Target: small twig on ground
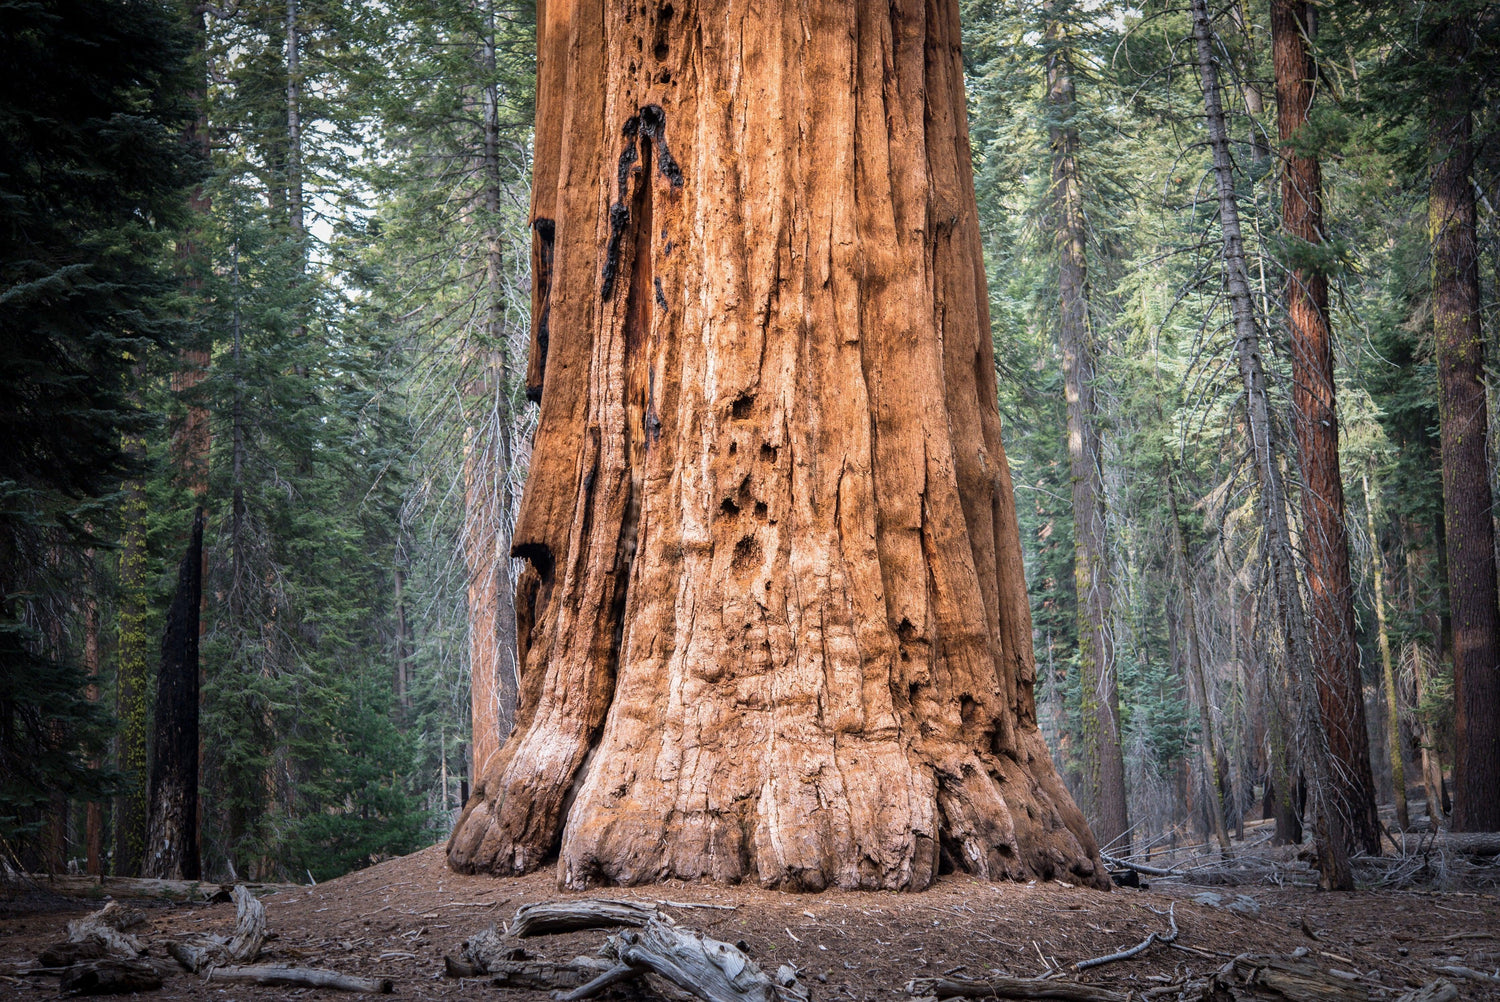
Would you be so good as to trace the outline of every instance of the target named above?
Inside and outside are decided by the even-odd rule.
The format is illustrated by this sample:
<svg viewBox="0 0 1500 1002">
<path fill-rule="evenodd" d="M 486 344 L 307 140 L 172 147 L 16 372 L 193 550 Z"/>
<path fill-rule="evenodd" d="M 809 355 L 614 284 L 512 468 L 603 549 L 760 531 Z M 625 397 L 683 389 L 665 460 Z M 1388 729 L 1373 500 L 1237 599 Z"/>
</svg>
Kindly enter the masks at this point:
<svg viewBox="0 0 1500 1002">
<path fill-rule="evenodd" d="M 1174 943 L 1180 933 L 1175 920 L 1175 903 L 1172 903 L 1168 912 L 1170 931 L 1166 934 L 1151 933 L 1140 943 L 1133 947 L 1104 956 L 1088 959 L 1074 964 L 1074 969 L 1080 971 L 1136 956 L 1146 951 L 1154 943 L 1159 942 L 1169 944 Z"/>
</svg>

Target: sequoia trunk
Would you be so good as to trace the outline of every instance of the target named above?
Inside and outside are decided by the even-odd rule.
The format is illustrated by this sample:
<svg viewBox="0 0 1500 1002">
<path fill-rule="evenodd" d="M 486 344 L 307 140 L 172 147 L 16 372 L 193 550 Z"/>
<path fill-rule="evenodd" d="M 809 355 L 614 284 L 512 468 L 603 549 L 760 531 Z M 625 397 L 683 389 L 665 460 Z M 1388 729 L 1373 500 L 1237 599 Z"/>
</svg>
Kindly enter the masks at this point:
<svg viewBox="0 0 1500 1002">
<path fill-rule="evenodd" d="M 563 886 L 703 877 L 792 889 L 925 887 L 945 864 L 989 878 L 1054 877 L 1108 886 L 1092 835 L 1059 780 L 1035 724 L 1031 628 L 1010 476 L 1002 446 L 962 88 L 957 4 L 948 0 L 674 3 L 643 7 L 596 0 L 545 0 L 539 5 L 532 387 L 542 406 L 513 551 L 529 563 L 517 590 L 521 688 L 515 731 L 479 780 L 448 846 L 454 868 L 509 873 L 535 869 L 556 854 Z"/>
<path fill-rule="evenodd" d="M 1300 147 L 1314 96 L 1315 66 L 1307 44 L 1313 30 L 1309 4 L 1292 0 L 1272 0 L 1271 9 L 1278 131 L 1282 144 L 1282 228 L 1291 249 L 1286 290 L 1287 316 L 1292 351 L 1293 413 L 1302 477 L 1303 546 L 1311 659 L 1332 763 L 1332 805 L 1344 815 L 1350 847 L 1378 856 L 1380 848 L 1353 603 L 1353 590 L 1345 525 L 1345 501 L 1339 463 L 1339 436 L 1326 277 L 1316 258 L 1323 239 L 1320 161 Z"/>
<path fill-rule="evenodd" d="M 1452 623 L 1456 749 L 1453 827 L 1456 831 L 1500 831 L 1500 698 L 1500 596 L 1497 591 L 1492 504 L 1487 451 L 1488 434 L 1478 268 L 1477 211 L 1470 175 L 1473 161 L 1471 96 L 1464 75 L 1453 68 L 1451 82 L 1440 95 L 1439 119 L 1433 124 L 1429 225 L 1432 240 L 1433 322 L 1439 378 L 1439 407 L 1449 592 Z M 1467 24 L 1457 18 L 1440 27 L 1436 49 L 1440 66 L 1461 66 L 1470 41 Z"/>
</svg>

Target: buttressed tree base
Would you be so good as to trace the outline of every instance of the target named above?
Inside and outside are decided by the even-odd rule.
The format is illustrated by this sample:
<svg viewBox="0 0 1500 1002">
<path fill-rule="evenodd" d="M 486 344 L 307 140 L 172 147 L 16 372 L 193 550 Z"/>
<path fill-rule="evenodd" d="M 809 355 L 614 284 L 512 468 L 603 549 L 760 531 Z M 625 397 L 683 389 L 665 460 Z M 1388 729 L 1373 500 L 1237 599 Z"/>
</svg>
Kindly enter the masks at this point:
<svg viewBox="0 0 1500 1002">
<path fill-rule="evenodd" d="M 516 592 L 521 678 L 516 727 L 477 784 L 448 845 L 449 864 L 464 872 L 525 873 L 556 859 L 562 886 L 704 878 L 788 889 L 921 889 L 949 867 L 992 879 L 1055 878 L 1108 887 L 1093 836 L 1059 779 L 1035 723 L 1031 626 L 1010 474 L 1003 449 L 964 102 L 957 3 L 952 0 L 730 0 L 714 3 L 545 0 L 538 8 L 539 64 L 533 215 L 533 342 L 528 384 L 541 410 L 513 551 L 529 563 Z"/>
</svg>

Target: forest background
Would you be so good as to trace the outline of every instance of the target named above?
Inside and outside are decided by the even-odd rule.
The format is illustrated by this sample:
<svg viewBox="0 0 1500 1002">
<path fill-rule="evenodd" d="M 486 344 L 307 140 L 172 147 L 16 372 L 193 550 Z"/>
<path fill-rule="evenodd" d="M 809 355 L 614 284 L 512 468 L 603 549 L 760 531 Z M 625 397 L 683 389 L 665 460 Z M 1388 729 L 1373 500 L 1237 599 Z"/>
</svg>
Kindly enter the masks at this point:
<svg viewBox="0 0 1500 1002">
<path fill-rule="evenodd" d="M 151 776 L 174 707 L 157 680 L 194 643 L 201 666 L 201 772 L 195 785 L 205 875 L 321 880 L 443 838 L 468 792 L 475 712 L 506 722 L 515 691 L 508 535 L 535 418 L 527 387 L 532 258 L 528 219 L 535 7 L 487 0 L 286 0 L 186 7 L 146 0 L 0 4 L 0 375 L 0 531 L 0 834 L 7 866 L 148 873 Z M 1257 816 L 1296 735 L 1243 383 L 1239 379 L 1215 177 L 1189 9 L 1172 5 L 971 0 L 963 5 L 972 139 L 1007 447 L 1017 488 L 1035 625 L 1039 715 L 1058 765 L 1098 831 L 1129 843 L 1206 837 Z M 1500 9 L 1485 3 L 1315 3 L 1306 33 L 1317 67 L 1311 117 L 1288 146 L 1277 139 L 1269 5 L 1239 0 L 1213 10 L 1213 45 L 1231 137 L 1237 202 L 1296 549 L 1304 553 L 1286 279 L 1294 270 L 1328 279 L 1343 480 L 1369 756 L 1382 802 L 1408 787 L 1440 821 L 1457 746 L 1434 319 L 1432 179 L 1451 160 L 1474 195 L 1479 319 L 1489 336 L 1500 312 L 1500 146 L 1496 142 Z M 1283 232 L 1282 166 L 1289 150 L 1321 160 L 1324 238 L 1314 244 Z M 202 577 L 197 629 L 167 623 L 194 569 Z M 1473 120 L 1468 156 L 1458 157 L 1440 126 L 1459 106 Z M 1500 441 L 1490 420 L 1485 481 L 1493 494 Z M 1500 349 L 1483 337 L 1485 371 Z"/>
</svg>

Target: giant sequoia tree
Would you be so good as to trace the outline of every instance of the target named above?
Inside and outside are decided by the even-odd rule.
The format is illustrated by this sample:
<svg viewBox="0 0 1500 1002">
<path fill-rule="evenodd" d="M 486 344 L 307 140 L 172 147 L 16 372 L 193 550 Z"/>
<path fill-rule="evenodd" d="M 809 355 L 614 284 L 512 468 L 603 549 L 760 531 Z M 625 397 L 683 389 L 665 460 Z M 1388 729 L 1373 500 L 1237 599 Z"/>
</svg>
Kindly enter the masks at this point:
<svg viewBox="0 0 1500 1002">
<path fill-rule="evenodd" d="M 964 104 L 957 3 L 941 0 L 651 4 L 551 0 L 539 5 L 532 381 L 540 384 L 540 421 L 513 547 L 528 563 L 517 590 L 521 692 L 514 731 L 482 775 L 448 846 L 453 867 L 502 873 L 532 870 L 556 854 L 563 885 L 705 877 L 787 888 L 923 888 L 944 865 L 992 878 L 1063 877 L 1105 885 L 1094 839 L 1056 774 L 1034 721 L 1031 629 L 1011 483 L 1002 444 Z"/>
</svg>

